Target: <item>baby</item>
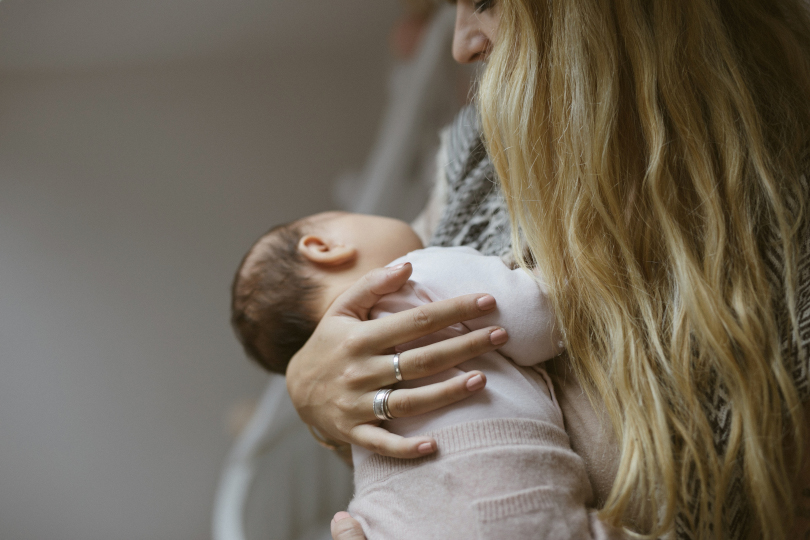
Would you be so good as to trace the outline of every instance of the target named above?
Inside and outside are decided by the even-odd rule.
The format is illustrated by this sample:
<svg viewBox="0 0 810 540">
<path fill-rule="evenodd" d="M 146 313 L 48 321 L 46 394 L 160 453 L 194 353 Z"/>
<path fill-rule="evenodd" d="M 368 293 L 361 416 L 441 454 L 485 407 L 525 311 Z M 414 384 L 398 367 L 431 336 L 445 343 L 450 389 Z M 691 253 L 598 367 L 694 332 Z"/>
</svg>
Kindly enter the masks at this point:
<svg viewBox="0 0 810 540">
<path fill-rule="evenodd" d="M 374 319 L 427 303 L 470 293 L 489 293 L 497 299 L 498 309 L 484 317 L 461 323 L 396 349 L 400 352 L 495 324 L 506 329 L 511 338 L 497 351 L 487 353 L 437 375 L 399 383 L 394 388 L 413 388 L 448 379 L 466 371 L 480 370 L 487 375 L 487 388 L 458 403 L 420 416 L 387 420 L 381 426 L 402 436 L 429 435 L 436 439 L 438 452 L 420 459 L 402 460 L 377 455 L 354 445 L 355 496 L 348 510 L 362 525 L 368 540 L 456 539 L 603 538 L 608 534 L 583 505 L 591 500 L 591 488 L 580 457 L 571 450 L 550 379 L 537 364 L 560 354 L 562 345 L 554 328 L 555 320 L 542 286 L 523 269 L 512 270 L 496 257 L 486 257 L 471 248 L 423 248 L 420 240 L 408 224 L 389 218 L 329 211 L 272 229 L 251 248 L 239 267 L 233 284 L 232 323 L 248 355 L 270 371 L 284 374 L 288 362 L 309 337 L 333 301 L 363 275 L 376 267 L 411 262 L 413 269 L 410 281 L 397 292 L 382 297 L 369 314 Z"/>
</svg>

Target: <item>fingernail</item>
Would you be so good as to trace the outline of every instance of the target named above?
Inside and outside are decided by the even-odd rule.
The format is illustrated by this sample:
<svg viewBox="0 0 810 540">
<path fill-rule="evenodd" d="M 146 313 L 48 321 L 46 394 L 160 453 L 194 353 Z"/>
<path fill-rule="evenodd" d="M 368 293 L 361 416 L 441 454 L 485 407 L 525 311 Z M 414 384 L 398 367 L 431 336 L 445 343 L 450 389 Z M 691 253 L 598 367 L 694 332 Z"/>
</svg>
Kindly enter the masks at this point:
<svg viewBox="0 0 810 540">
<path fill-rule="evenodd" d="M 493 345 L 500 345 L 504 344 L 508 339 L 508 334 L 504 329 L 500 328 L 490 333 L 490 340 Z"/>
<path fill-rule="evenodd" d="M 494 297 L 490 295 L 486 295 L 478 299 L 477 302 L 479 309 L 486 311 L 493 309 L 496 305 L 496 301 Z"/>
<path fill-rule="evenodd" d="M 417 449 L 419 453 L 424 455 L 432 453 L 435 451 L 433 444 L 434 443 L 427 442 L 420 444 L 417 448 Z"/>
<path fill-rule="evenodd" d="M 351 515 L 346 512 L 339 512 L 334 516 L 333 521 L 336 522 L 336 523 L 346 518 L 351 517 L 349 516 Z"/>
<path fill-rule="evenodd" d="M 475 391 L 479 390 L 485 386 L 485 382 L 482 376 L 479 374 L 471 378 L 467 381 L 466 386 L 469 391 Z"/>
<path fill-rule="evenodd" d="M 407 265 L 411 263 L 402 263 L 395 266 L 389 268 L 389 274 L 393 274 L 397 273 L 407 266 Z"/>
</svg>

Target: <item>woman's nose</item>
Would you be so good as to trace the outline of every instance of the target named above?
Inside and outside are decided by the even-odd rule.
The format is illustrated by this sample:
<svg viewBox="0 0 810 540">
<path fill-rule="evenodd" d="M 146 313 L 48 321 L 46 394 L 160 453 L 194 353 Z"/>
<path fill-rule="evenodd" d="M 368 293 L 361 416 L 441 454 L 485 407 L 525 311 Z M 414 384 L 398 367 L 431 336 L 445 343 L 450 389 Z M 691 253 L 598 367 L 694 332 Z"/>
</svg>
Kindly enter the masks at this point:
<svg viewBox="0 0 810 540">
<path fill-rule="evenodd" d="M 481 23 L 476 13 L 472 10 L 462 9 L 460 5 L 456 15 L 456 22 L 452 47 L 453 58 L 459 63 L 464 64 L 470 63 L 485 59 L 491 47 L 491 42 L 482 29 Z"/>
</svg>

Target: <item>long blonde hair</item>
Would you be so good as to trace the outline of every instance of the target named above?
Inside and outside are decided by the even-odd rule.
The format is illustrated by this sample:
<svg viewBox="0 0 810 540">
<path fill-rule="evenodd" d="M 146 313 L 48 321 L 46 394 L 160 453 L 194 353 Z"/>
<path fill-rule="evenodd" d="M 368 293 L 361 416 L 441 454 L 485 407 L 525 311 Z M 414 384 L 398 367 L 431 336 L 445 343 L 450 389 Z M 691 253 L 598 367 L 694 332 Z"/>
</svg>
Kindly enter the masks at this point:
<svg viewBox="0 0 810 540">
<path fill-rule="evenodd" d="M 535 261 L 547 278 L 574 369 L 593 395 L 603 399 L 622 448 L 617 478 L 600 517 L 653 538 L 672 530 L 678 512 L 697 504 L 689 524 L 699 538 L 724 538 L 730 526 L 723 518 L 734 479 L 740 476 L 751 514 L 750 531 L 766 539 L 785 539 L 794 506 L 790 474 L 797 469 L 801 452 L 785 453 L 785 441 L 803 441 L 801 404 L 780 345 L 786 339 L 797 339 L 795 302 L 797 249 L 806 193 L 800 180 L 810 161 L 810 23 L 803 0 L 499 0 L 500 29 L 478 92 L 485 139 L 502 184 L 515 232 L 520 229 Z M 719 445 L 706 411 L 717 384 L 724 387 L 731 404 L 729 437 Z M 775 250 L 781 257 L 779 287 L 771 287 L 766 253 Z"/>
</svg>

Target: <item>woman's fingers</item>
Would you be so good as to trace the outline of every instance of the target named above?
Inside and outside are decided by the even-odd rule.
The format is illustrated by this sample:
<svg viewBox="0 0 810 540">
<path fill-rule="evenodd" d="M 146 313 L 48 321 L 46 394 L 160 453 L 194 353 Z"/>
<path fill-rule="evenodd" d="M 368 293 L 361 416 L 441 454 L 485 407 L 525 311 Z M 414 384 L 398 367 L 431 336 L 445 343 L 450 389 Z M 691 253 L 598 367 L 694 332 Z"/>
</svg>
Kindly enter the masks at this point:
<svg viewBox="0 0 810 540">
<path fill-rule="evenodd" d="M 477 318 L 491 312 L 496 306 L 496 301 L 490 294 L 471 294 L 431 303 L 404 311 L 373 321 L 364 327 L 366 334 L 366 341 L 370 347 L 379 350 L 384 350 L 416 339 L 460 322 Z"/>
<path fill-rule="evenodd" d="M 334 517 L 331 523 L 331 532 L 333 540 L 367 540 L 362 530 L 360 523 L 355 520 L 346 512 L 338 512 Z"/>
<path fill-rule="evenodd" d="M 399 389 L 392 391 L 388 399 L 388 410 L 394 418 L 420 415 L 457 402 L 484 388 L 486 381 L 485 375 L 477 370 L 445 381 L 413 389 Z M 435 452 L 436 448 L 435 440 L 429 437 L 412 437 L 406 438 L 389 432 L 381 427 L 371 424 L 360 424 L 351 431 L 352 442 L 378 454 L 405 459 L 417 458 Z M 377 392 L 373 392 L 363 406 L 370 421 L 375 420 L 372 403 Z"/>
<path fill-rule="evenodd" d="M 388 410 L 394 418 L 417 416 L 446 406 L 462 400 L 483 389 L 486 384 L 486 377 L 481 371 L 473 371 L 444 381 L 412 389 L 395 389 L 388 395 Z M 366 394 L 365 398 L 357 403 L 359 408 L 356 412 L 368 422 L 373 422 L 377 420 L 374 412 L 373 403 L 378 391 Z M 409 444 L 416 446 L 407 446 L 402 442 L 411 440 L 399 438 L 388 441 L 389 448 L 393 448 L 396 443 L 396 452 L 406 452 L 413 451 L 419 445 L 413 440 Z M 353 444 L 358 444 L 376 452 L 376 449 L 355 440 Z M 381 442 L 380 437 L 374 437 L 374 441 Z"/>
<path fill-rule="evenodd" d="M 508 334 L 503 328 L 491 327 L 472 332 L 426 346 L 406 351 L 400 354 L 399 365 L 403 380 L 412 380 L 436 374 L 458 365 L 462 362 L 466 361 L 498 348 L 508 341 Z M 390 369 L 393 375 L 393 362 Z"/>
<path fill-rule="evenodd" d="M 483 373 L 475 371 L 445 381 L 413 389 L 396 389 L 390 395 L 388 401 L 388 407 L 391 414 L 394 418 L 417 416 L 441 408 L 459 401 L 484 388 L 487 379 Z"/>
<path fill-rule="evenodd" d="M 488 327 L 425 346 L 403 352 L 399 356 L 399 364 L 401 375 L 405 381 L 413 380 L 433 375 L 454 367 L 461 363 L 493 350 L 503 345 L 508 339 L 508 334 L 504 329 L 497 327 Z M 397 382 L 393 361 L 393 354 L 375 357 L 373 363 L 359 371 L 355 371 L 356 383 L 359 387 L 387 387 Z"/>
<path fill-rule="evenodd" d="M 445 381 L 413 389 L 397 389 L 390 393 L 388 404 L 390 413 L 394 417 L 414 416 L 440 408 L 463 399 L 484 388 L 487 379 L 483 373 L 475 371 Z M 411 437 L 407 438 L 394 434 L 374 424 L 366 423 L 355 426 L 350 433 L 351 442 L 378 454 L 403 459 L 412 459 L 431 454 L 437 449 L 435 440 L 429 437 Z M 362 406 L 369 420 L 375 420 L 372 403 L 376 392 L 373 392 Z"/>
<path fill-rule="evenodd" d="M 381 455 L 404 459 L 411 459 L 425 456 L 435 452 L 437 447 L 435 440 L 429 437 L 412 437 L 406 438 L 392 433 L 378 426 L 371 424 L 361 424 L 351 430 L 352 444 L 356 444 Z"/>
</svg>

